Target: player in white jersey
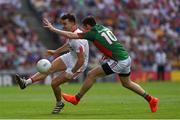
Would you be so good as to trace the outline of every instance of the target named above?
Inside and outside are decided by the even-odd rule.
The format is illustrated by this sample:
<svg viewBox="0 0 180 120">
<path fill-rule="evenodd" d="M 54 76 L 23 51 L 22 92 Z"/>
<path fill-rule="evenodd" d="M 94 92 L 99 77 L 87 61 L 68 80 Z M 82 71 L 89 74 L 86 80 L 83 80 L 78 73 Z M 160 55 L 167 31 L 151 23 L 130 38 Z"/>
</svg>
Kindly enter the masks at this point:
<svg viewBox="0 0 180 120">
<path fill-rule="evenodd" d="M 78 74 L 83 72 L 87 67 L 89 54 L 89 48 L 88 41 L 86 40 L 72 41 L 74 40 L 68 40 L 63 46 L 55 50 L 47 50 L 47 54 L 50 55 L 58 55 L 67 51 L 69 51 L 69 52 L 58 57 L 52 62 L 52 65 L 49 71 L 45 74 L 40 73 L 38 72 L 28 79 L 27 80 L 23 78 L 19 77 L 19 75 L 16 75 L 16 80 L 19 85 L 21 89 L 24 89 L 29 85 L 38 81 L 44 80 L 48 75 L 49 74 L 59 71 L 62 71 L 60 75 L 54 78 L 51 83 L 51 86 L 53 90 L 54 94 L 56 98 L 56 105 L 53 110 L 52 113 L 52 114 L 56 114 L 60 112 L 60 111 L 64 106 L 64 104 L 61 99 L 61 90 L 59 86 L 63 83 L 73 79 L 74 78 L 76 78 Z M 76 24 L 76 20 L 74 15 L 70 14 L 64 14 L 61 18 L 60 20 L 63 25 L 65 30 L 70 31 L 76 33 L 81 33 L 82 31 L 77 28 Z"/>
<path fill-rule="evenodd" d="M 78 42 L 70 40 L 67 42 L 70 47 L 70 52 L 65 54 L 59 57 L 63 60 L 63 61 L 68 69 L 67 71 L 71 70 L 73 67 L 74 65 L 75 67 L 75 62 L 78 58 L 77 53 L 79 53 L 83 52 L 84 54 L 84 63 L 81 67 L 76 73 L 76 74 L 73 75 L 73 78 L 75 78 L 79 75 L 77 74 L 80 73 L 86 69 L 88 63 L 89 51 L 89 46 L 87 41 L 86 39 L 84 43 L 84 40 L 81 40 Z M 78 29 L 77 29 L 73 32 L 76 33 L 81 33 L 82 31 Z M 72 70 L 73 72 L 76 70 Z"/>
</svg>

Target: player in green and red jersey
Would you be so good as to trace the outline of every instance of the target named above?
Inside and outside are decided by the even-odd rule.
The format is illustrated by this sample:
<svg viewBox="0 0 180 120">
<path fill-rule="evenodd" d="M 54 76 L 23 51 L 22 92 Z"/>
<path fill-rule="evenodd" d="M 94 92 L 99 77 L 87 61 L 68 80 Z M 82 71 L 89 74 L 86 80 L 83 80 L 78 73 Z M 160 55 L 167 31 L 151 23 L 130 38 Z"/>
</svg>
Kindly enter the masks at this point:
<svg viewBox="0 0 180 120">
<path fill-rule="evenodd" d="M 86 39 L 90 41 L 108 58 L 105 63 L 94 68 L 90 71 L 89 71 L 87 76 L 78 94 L 74 95 L 63 94 L 63 98 L 67 101 L 70 102 L 75 105 L 79 103 L 80 100 L 85 94 L 92 86 L 95 81 L 95 78 L 98 77 L 107 75 L 112 74 L 114 73 L 119 75 L 122 85 L 127 88 L 131 90 L 145 98 L 148 102 L 152 112 L 156 112 L 158 105 L 158 99 L 146 93 L 145 90 L 136 83 L 130 80 L 130 75 L 131 59 L 128 53 L 123 46 L 117 39 L 111 31 L 111 30 L 106 27 L 102 25 L 96 24 L 95 18 L 91 16 L 87 16 L 83 21 L 83 25 L 84 29 L 88 32 L 80 33 L 78 33 L 78 34 L 70 32 L 57 29 L 52 26 L 50 22 L 46 19 L 44 19 L 44 24 L 47 26 L 44 26 L 48 28 L 52 31 L 69 38 L 74 40 L 77 39 L 81 38 Z"/>
</svg>

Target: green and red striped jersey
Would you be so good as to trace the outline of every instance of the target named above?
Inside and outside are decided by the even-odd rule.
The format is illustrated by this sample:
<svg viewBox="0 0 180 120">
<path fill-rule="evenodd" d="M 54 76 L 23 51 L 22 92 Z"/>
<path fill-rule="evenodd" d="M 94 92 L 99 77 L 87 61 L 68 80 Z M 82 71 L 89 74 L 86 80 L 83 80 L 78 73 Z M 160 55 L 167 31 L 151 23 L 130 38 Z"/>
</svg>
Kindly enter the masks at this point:
<svg viewBox="0 0 180 120">
<path fill-rule="evenodd" d="M 117 39 L 114 35 L 109 28 L 105 27 L 102 25 L 101 25 L 98 24 L 94 26 L 90 31 L 82 33 L 78 33 L 79 37 L 85 39 L 86 39 L 93 42 L 93 43 L 97 48 L 98 49 L 106 56 L 111 58 L 115 60 L 124 60 L 128 58 L 129 56 L 128 52 L 127 52 L 123 46 Z"/>
</svg>

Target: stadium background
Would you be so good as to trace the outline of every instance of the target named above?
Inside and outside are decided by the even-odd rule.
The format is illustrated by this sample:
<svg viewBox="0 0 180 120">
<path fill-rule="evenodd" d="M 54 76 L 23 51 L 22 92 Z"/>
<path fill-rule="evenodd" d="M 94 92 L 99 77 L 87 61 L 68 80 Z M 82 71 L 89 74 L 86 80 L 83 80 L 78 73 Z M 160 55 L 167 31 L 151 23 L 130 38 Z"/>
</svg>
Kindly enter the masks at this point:
<svg viewBox="0 0 180 120">
<path fill-rule="evenodd" d="M 43 16 L 47 18 L 58 28 L 62 28 L 61 24 L 58 23 L 58 18 L 63 14 L 69 12 L 73 12 L 77 17 L 78 22 L 80 23 L 84 16 L 90 15 L 94 15 L 99 22 L 112 29 L 120 42 L 125 45 L 125 46 L 130 53 L 133 63 L 132 64 L 132 80 L 141 81 L 148 81 L 157 80 L 157 72 L 158 58 L 161 63 L 165 60 L 164 64 L 165 68 L 165 80 L 180 80 L 180 13 L 179 0 L 104 0 L 1 0 L 0 3 L 0 61 L 0 86 L 12 85 L 15 72 L 25 76 L 31 76 L 36 70 L 35 65 L 38 60 L 44 57 L 44 53 L 46 49 L 55 49 L 65 43 L 66 39 L 43 28 L 42 21 Z M 101 55 L 91 43 L 90 46 L 90 58 L 89 69 L 96 65 L 100 59 Z M 164 60 L 157 56 L 157 55 L 161 49 L 167 57 Z M 83 81 L 83 77 L 78 80 Z M 50 82 L 51 77 L 47 80 Z M 55 58 L 50 58 L 48 59 L 52 60 Z"/>
<path fill-rule="evenodd" d="M 0 0 L 0 87 L 0 119 L 60 119 L 92 119 L 96 118 L 107 119 L 118 119 L 116 118 L 131 119 L 180 119 L 180 91 L 179 87 L 180 83 L 180 11 L 180 0 Z M 158 111 L 152 114 L 149 110 L 148 104 L 139 96 L 119 85 L 117 77 L 113 75 L 100 79 L 81 101 L 79 105 L 75 107 L 67 103 L 62 112 L 58 115 L 51 115 L 50 113 L 55 103 L 54 96 L 50 86 L 45 84 L 50 84 L 53 75 L 48 76 L 46 80 L 42 82 L 42 85 L 34 85 L 29 87 L 23 91 L 19 89 L 14 80 L 15 72 L 23 76 L 27 77 L 33 74 L 36 70 L 35 66 L 37 61 L 44 57 L 44 53 L 46 49 L 56 49 L 65 43 L 66 39 L 43 28 L 42 22 L 42 18 L 46 17 L 58 28 L 63 27 L 58 22 L 58 17 L 67 12 L 71 12 L 76 13 L 78 24 L 85 15 L 94 15 L 99 22 L 111 28 L 121 43 L 125 45 L 130 54 L 133 61 L 132 66 L 132 80 L 137 82 L 151 94 L 159 98 L 160 102 Z M 78 91 L 81 83 L 84 79 L 84 75 L 77 80 L 73 80 L 77 84 L 65 84 L 61 86 L 63 92 L 74 94 Z M 90 58 L 89 69 L 96 65 L 102 56 L 90 42 Z M 159 80 L 157 77 L 157 67 L 159 62 L 165 66 L 165 80 Z M 50 60 L 55 59 L 51 57 Z M 163 50 L 165 52 L 159 52 Z"/>
</svg>

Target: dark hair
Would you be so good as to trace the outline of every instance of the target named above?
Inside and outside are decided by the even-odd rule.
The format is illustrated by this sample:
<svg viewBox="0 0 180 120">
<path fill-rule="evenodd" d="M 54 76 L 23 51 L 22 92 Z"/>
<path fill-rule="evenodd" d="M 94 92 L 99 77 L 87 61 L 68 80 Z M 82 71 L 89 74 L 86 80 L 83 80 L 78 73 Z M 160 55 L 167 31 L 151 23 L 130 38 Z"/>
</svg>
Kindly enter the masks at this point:
<svg viewBox="0 0 180 120">
<path fill-rule="evenodd" d="M 76 23 L 76 19 L 74 15 L 69 13 L 62 15 L 60 19 L 64 20 L 67 19 L 71 22 L 72 22 Z"/>
<path fill-rule="evenodd" d="M 92 16 L 88 16 L 84 18 L 82 22 L 82 23 L 84 26 L 88 25 L 92 26 L 92 27 L 96 25 L 96 21 L 94 17 Z"/>
</svg>

